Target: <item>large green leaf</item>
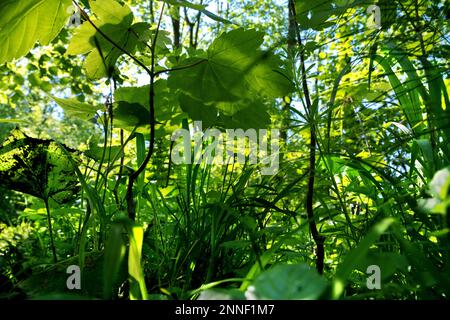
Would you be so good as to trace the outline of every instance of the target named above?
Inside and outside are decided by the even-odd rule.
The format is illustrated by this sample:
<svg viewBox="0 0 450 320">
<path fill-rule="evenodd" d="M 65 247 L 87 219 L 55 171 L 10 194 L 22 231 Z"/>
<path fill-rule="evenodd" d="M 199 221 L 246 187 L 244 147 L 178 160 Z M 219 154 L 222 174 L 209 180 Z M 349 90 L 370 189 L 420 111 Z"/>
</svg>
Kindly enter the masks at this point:
<svg viewBox="0 0 450 320">
<path fill-rule="evenodd" d="M 87 54 L 84 66 L 88 76 L 93 79 L 98 79 L 110 75 L 118 58 L 124 53 L 109 41 L 112 40 L 115 44 L 128 52 L 133 53 L 137 44 L 141 39 L 141 34 L 150 28 L 147 24 L 139 23 L 133 24 L 133 14 L 128 6 L 119 4 L 116 0 L 97 0 L 90 2 L 92 11 L 96 18 L 91 18 L 96 26 L 101 32 L 98 32 L 87 20 L 76 30 L 67 50 L 67 55 Z M 109 39 L 104 36 L 105 34 Z"/>
<path fill-rule="evenodd" d="M 72 0 L 1 0 L 0 5 L 0 65 L 4 63 L 23 56 L 29 52 L 38 40 L 41 45 L 46 45 L 57 36 L 63 27 L 71 13 L 69 9 Z"/>
<path fill-rule="evenodd" d="M 181 109 L 189 115 L 189 118 L 195 121 L 202 121 L 203 128 L 207 128 L 211 126 L 216 123 L 218 115 L 218 110 L 214 106 L 205 104 L 204 103 L 189 96 L 181 93 L 180 98 L 180 105 Z"/>
<path fill-rule="evenodd" d="M 382 271 L 381 274 L 381 278 L 383 281 L 389 279 L 395 272 L 400 271 L 406 273 L 408 265 L 408 261 L 405 256 L 394 252 L 380 252 L 373 250 L 368 252 L 368 253 L 364 260 L 359 262 L 358 269 L 361 272 L 366 273 L 368 267 L 372 265 L 378 265 Z"/>
<path fill-rule="evenodd" d="M 114 109 L 114 121 L 115 126 L 126 130 L 131 131 L 136 127 L 140 128 L 138 132 L 142 131 L 142 133 L 148 132 L 150 123 L 149 110 L 149 85 L 139 87 L 122 87 L 115 91 L 114 96 L 115 100 Z"/>
<path fill-rule="evenodd" d="M 136 131 L 144 133 L 149 131 L 150 122 L 149 113 L 147 109 L 140 104 L 136 103 L 130 103 L 122 101 L 119 101 L 114 109 L 114 125 L 119 128 L 126 129 L 124 130 L 132 131 L 136 127 L 141 129 Z"/>
<path fill-rule="evenodd" d="M 51 198 L 59 203 L 69 202 L 79 190 L 79 185 L 77 177 L 74 171 L 74 167 L 66 152 L 71 150 L 62 150 L 61 145 L 51 140 L 42 140 L 29 137 L 18 129 L 14 129 L 11 134 L 0 147 L 0 183 L 14 190 L 26 193 L 35 196 L 44 200 Z"/>
<path fill-rule="evenodd" d="M 247 290 L 246 295 L 248 299 L 281 300 L 307 300 L 318 299 L 324 292 L 327 287 L 327 281 L 323 278 L 314 270 L 305 264 L 294 264 L 290 265 L 277 265 L 271 269 L 262 273 Z"/>
<path fill-rule="evenodd" d="M 267 128 L 271 121 L 270 116 L 267 112 L 266 107 L 263 102 L 251 100 L 245 100 L 233 102 L 228 102 L 206 103 L 195 99 L 185 94 L 181 94 L 179 99 L 181 108 L 193 121 L 202 121 L 203 128 L 206 128 L 214 126 L 226 129 L 240 128 L 241 129 L 262 129 Z"/>
<path fill-rule="evenodd" d="M 116 126 L 130 131 L 138 126 L 137 132 L 141 132 L 145 134 L 149 132 L 150 118 L 149 114 L 150 94 L 150 85 L 139 87 L 124 87 L 117 89 L 114 95 L 115 100 L 114 109 L 114 120 Z M 157 123 L 157 133 L 162 134 L 170 129 L 168 125 L 181 114 L 176 97 L 168 90 L 166 80 L 159 80 L 154 83 L 155 97 L 155 115 Z"/>
<path fill-rule="evenodd" d="M 248 129 L 264 129 L 268 127 L 271 121 L 270 116 L 267 111 L 265 106 L 261 102 L 255 101 L 251 101 L 242 107 L 238 106 L 234 107 L 239 110 L 230 115 L 225 114 L 227 113 L 223 113 L 219 116 L 218 125 L 226 129 L 238 129 L 240 128 L 245 130 Z"/>
<path fill-rule="evenodd" d="M 259 49 L 263 42 L 264 33 L 253 30 L 244 30 L 240 28 L 220 35 L 208 48 L 206 58 L 193 58 L 182 61 L 179 65 L 196 65 L 192 67 L 172 73 L 169 79 L 169 87 L 181 90 L 196 99 L 206 103 L 218 101 L 235 101 L 255 95 L 272 98 L 284 96 L 292 90 L 292 83 L 284 73 L 281 61 L 275 56 Z"/>
</svg>

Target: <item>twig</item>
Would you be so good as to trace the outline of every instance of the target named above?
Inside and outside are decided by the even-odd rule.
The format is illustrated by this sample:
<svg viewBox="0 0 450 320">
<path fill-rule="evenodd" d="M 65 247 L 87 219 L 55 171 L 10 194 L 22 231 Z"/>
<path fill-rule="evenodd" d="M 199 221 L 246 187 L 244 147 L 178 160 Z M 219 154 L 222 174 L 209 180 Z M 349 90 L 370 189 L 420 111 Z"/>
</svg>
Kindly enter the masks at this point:
<svg viewBox="0 0 450 320">
<path fill-rule="evenodd" d="M 316 267 L 319 274 L 323 274 L 324 260 L 324 245 L 325 237 L 319 234 L 314 217 L 313 201 L 314 195 L 315 172 L 316 160 L 316 128 L 314 122 L 313 109 L 306 76 L 305 59 L 304 53 L 302 50 L 300 54 L 301 72 L 301 76 L 302 86 L 310 121 L 310 142 L 309 163 L 308 186 L 306 202 L 306 208 L 310 230 L 311 234 L 316 245 Z M 302 42 L 297 22 L 295 20 L 295 28 L 298 45 L 302 48 Z M 296 16 L 295 7 L 295 1 L 289 0 L 289 6 L 294 17 Z"/>
</svg>

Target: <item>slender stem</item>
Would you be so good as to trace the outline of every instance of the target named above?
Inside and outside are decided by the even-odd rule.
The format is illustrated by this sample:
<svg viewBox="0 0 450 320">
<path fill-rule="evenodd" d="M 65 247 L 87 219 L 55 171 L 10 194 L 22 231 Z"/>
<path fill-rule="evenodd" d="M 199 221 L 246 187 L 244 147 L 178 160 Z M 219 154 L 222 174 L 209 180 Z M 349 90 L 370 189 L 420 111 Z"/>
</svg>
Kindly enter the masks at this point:
<svg viewBox="0 0 450 320">
<path fill-rule="evenodd" d="M 151 69 L 149 70 L 150 80 L 149 104 L 150 113 L 149 111 L 150 121 L 150 143 L 148 152 L 146 157 L 137 170 L 130 175 L 128 183 L 126 196 L 127 206 L 128 215 L 131 220 L 135 220 L 135 203 L 133 197 L 133 187 L 134 183 L 139 176 L 145 169 L 149 162 L 153 154 L 155 141 L 155 128 L 156 124 L 155 115 L 155 90 L 154 85 L 156 76 L 155 71 L 155 65 L 156 61 L 155 58 L 156 44 L 163 15 L 165 7 L 165 3 L 164 1 L 161 11 L 151 48 Z"/>
<path fill-rule="evenodd" d="M 102 154 L 99 165 L 98 166 L 98 172 L 100 173 L 102 170 L 104 162 L 106 157 L 106 153 L 108 140 L 108 123 L 109 121 L 107 111 L 106 113 L 105 111 L 103 120 L 104 138 L 104 142 L 103 147 Z M 97 189 L 100 176 L 100 174 L 97 174 L 95 182 L 95 189 Z M 107 180 L 106 177 L 105 180 Z"/>
<path fill-rule="evenodd" d="M 57 263 L 56 249 L 55 247 L 53 235 L 51 218 L 50 211 L 49 202 L 48 204 L 48 199 L 44 199 L 44 201 L 46 208 L 47 214 L 47 218 L 49 230 L 52 251 L 54 263 Z"/>
<path fill-rule="evenodd" d="M 168 170 L 166 181 L 166 183 L 165 187 L 167 188 L 169 184 L 171 170 L 172 164 L 172 160 L 171 162 L 172 156 L 173 148 L 175 141 L 171 141 L 169 152 Z"/>
<path fill-rule="evenodd" d="M 309 169 L 308 180 L 308 186 L 306 202 L 306 208 L 310 230 L 311 234 L 316 245 L 316 267 L 319 274 L 323 274 L 324 260 L 324 245 L 325 237 L 320 235 L 318 231 L 314 216 L 313 201 L 314 193 L 316 158 L 316 147 L 317 141 L 314 114 L 309 90 L 306 75 L 304 50 L 300 54 L 301 74 L 302 88 L 306 103 L 308 114 L 309 112 L 310 136 Z M 302 42 L 297 22 L 295 20 L 295 29 L 297 38 L 297 42 L 300 47 L 302 47 Z M 293 16 L 296 16 L 295 7 L 295 1 L 289 1 Z"/>
<path fill-rule="evenodd" d="M 118 189 L 120 184 L 120 180 L 122 176 L 123 172 L 123 169 L 125 158 L 123 153 L 121 153 L 120 164 L 119 168 L 118 177 L 115 183 L 114 190 L 113 192 L 115 197 L 116 203 L 120 210 L 122 209 L 122 205 L 119 199 L 118 193 Z M 122 147 L 124 144 L 124 132 L 122 128 L 120 131 L 120 141 Z"/>
<path fill-rule="evenodd" d="M 197 15 L 197 19 L 196 24 L 197 24 L 194 37 L 193 47 L 196 49 L 198 45 L 199 27 L 200 29 L 201 17 L 202 13 L 200 10 Z M 200 2 L 201 6 L 203 4 L 203 0 L 201 0 Z"/>
</svg>

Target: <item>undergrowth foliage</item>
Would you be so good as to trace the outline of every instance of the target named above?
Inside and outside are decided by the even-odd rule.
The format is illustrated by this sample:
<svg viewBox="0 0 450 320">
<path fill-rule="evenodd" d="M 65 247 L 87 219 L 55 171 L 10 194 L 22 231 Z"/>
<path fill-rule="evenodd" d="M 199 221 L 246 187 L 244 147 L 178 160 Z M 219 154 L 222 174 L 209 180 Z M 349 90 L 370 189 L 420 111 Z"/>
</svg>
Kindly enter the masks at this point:
<svg viewBox="0 0 450 320">
<path fill-rule="evenodd" d="M 8 0 L 0 2 L 0 181 L 0 298 L 184 299 L 442 299 L 450 296 L 450 156 L 449 2 L 442 0 L 340 0 L 234 1 L 216 1 Z M 225 133 L 233 136 L 224 142 Z"/>
</svg>

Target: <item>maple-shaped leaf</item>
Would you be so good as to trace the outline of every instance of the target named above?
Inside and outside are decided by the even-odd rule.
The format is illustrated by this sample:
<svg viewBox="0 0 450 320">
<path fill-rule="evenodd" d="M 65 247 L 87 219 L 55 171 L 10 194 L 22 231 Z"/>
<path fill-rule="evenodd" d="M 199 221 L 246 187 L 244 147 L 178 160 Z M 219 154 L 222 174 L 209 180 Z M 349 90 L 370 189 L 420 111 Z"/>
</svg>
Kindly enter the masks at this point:
<svg viewBox="0 0 450 320">
<path fill-rule="evenodd" d="M 124 52 L 116 47 L 116 45 L 130 53 L 134 52 L 138 43 L 146 40 L 140 36 L 151 28 L 147 23 L 137 23 L 133 24 L 134 17 L 130 8 L 126 5 L 122 5 L 114 0 L 97 0 L 95 1 L 90 1 L 90 6 L 94 16 L 90 18 L 93 23 L 100 31 L 97 30 L 89 21 L 85 21 L 82 25 L 78 27 L 68 47 L 67 54 L 70 55 L 87 54 L 84 67 L 88 76 L 92 79 L 99 79 L 108 76 L 115 65 L 118 59 Z"/>
<path fill-rule="evenodd" d="M 193 57 L 180 62 L 180 65 L 193 65 L 193 67 L 173 72 L 169 79 L 169 87 L 180 90 L 194 98 L 206 103 L 220 101 L 235 101 L 249 98 L 253 95 L 266 98 L 272 98 L 281 97 L 290 93 L 293 89 L 292 83 L 284 72 L 281 60 L 271 53 L 264 51 L 260 48 L 263 42 L 264 33 L 253 30 L 246 30 L 239 28 L 221 35 L 211 44 L 206 53 L 206 57 Z"/>
</svg>

